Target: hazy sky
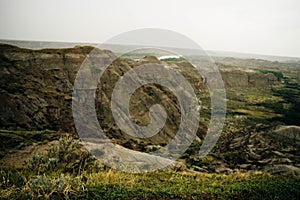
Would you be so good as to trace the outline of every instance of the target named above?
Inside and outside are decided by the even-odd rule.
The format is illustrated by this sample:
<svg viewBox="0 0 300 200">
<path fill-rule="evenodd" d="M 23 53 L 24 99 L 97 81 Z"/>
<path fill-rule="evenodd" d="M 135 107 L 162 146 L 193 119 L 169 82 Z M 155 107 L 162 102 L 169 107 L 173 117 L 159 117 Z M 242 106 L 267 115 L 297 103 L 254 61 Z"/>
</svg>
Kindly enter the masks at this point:
<svg viewBox="0 0 300 200">
<path fill-rule="evenodd" d="M 100 43 L 120 33 L 140 28 L 160 28 L 169 29 L 184 34 L 195 41 L 206 50 L 220 50 L 274 55 L 293 56 L 300 57 L 300 0 L 209 0 L 205 1 L 195 0 L 91 0 L 12 0 L 0 0 L 0 39 L 33 40 L 75 42 L 85 42 Z"/>
</svg>

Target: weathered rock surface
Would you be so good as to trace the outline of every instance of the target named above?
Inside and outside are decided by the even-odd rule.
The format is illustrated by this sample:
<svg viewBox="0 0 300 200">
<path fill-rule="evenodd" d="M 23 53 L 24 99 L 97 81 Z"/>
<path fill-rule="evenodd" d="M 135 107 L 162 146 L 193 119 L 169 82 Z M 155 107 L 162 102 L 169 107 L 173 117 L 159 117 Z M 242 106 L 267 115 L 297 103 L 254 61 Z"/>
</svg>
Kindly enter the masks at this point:
<svg viewBox="0 0 300 200">
<path fill-rule="evenodd" d="M 273 166 L 267 166 L 263 168 L 263 170 L 275 175 L 279 175 L 292 176 L 299 176 L 300 174 L 300 168 L 290 165 L 275 165 Z"/>
<path fill-rule="evenodd" d="M 88 62 L 87 67 L 83 72 L 87 75 L 85 80 L 79 80 L 79 84 L 87 84 L 90 78 L 96 78 L 99 74 L 97 67 L 97 63 L 93 63 L 93 60 L 104 63 L 113 62 L 106 70 L 101 77 L 96 94 L 96 108 L 99 121 L 105 132 L 110 138 L 115 138 L 118 143 L 122 144 L 127 142 L 133 138 L 125 134 L 116 126 L 111 111 L 110 106 L 111 95 L 115 85 L 121 76 L 133 68 L 144 63 L 154 63 L 167 65 L 167 63 L 162 63 L 156 58 L 152 56 L 145 57 L 139 61 L 135 61 L 130 59 L 120 58 L 116 59 L 115 55 L 110 51 L 95 49 L 92 47 L 77 47 L 65 49 L 52 49 L 34 50 L 24 49 L 8 45 L 0 45 L 0 85 L 0 128 L 5 129 L 16 129 L 35 130 L 40 129 L 61 130 L 74 133 L 75 129 L 72 114 L 72 99 L 73 85 L 79 68 L 87 57 L 91 58 Z M 166 110 L 168 117 L 165 125 L 158 135 L 158 136 L 151 138 L 144 145 L 138 142 L 138 146 L 132 148 L 144 148 L 145 145 L 165 145 L 176 133 L 180 124 L 180 107 L 177 99 L 171 91 L 166 88 L 150 84 L 138 89 L 132 97 L 130 106 L 132 117 L 138 125 L 147 125 L 150 120 L 149 115 L 149 110 L 152 105 L 158 103 L 163 105 Z M 179 68 L 184 75 L 192 84 L 197 95 L 206 88 L 201 77 L 195 73 L 190 73 L 193 68 L 189 63 L 181 63 L 184 67 L 174 64 L 171 66 Z M 197 135 L 202 138 L 205 133 L 207 127 L 201 122 L 199 128 Z M 92 88 L 88 91 L 79 89 L 75 92 L 94 92 L 97 88 Z M 83 97 L 80 101 L 86 101 Z M 92 54 L 89 53 L 93 50 Z"/>
<path fill-rule="evenodd" d="M 222 150 L 227 152 L 223 154 L 228 156 L 226 160 L 230 162 L 234 163 L 233 168 L 238 168 L 242 170 L 262 170 L 268 172 L 272 174 L 291 175 L 299 175 L 300 170 L 299 166 L 300 162 L 300 139 L 298 136 L 300 133 L 300 127 L 296 126 L 282 126 L 274 130 L 269 130 L 264 128 L 264 125 L 260 124 L 261 125 L 257 125 L 257 131 L 251 132 L 246 135 L 235 138 L 227 143 L 228 147 Z"/>
<path fill-rule="evenodd" d="M 227 87 L 247 87 L 251 86 L 256 87 L 271 87 L 275 85 L 278 81 L 276 76 L 275 75 L 270 73 L 266 74 L 264 74 L 257 72 L 253 70 L 239 69 L 220 69 L 221 74 L 225 85 Z"/>
<path fill-rule="evenodd" d="M 0 128 L 6 128 L 43 129 L 48 129 L 69 131 L 74 132 L 74 128 L 71 110 L 71 106 L 73 86 L 77 71 L 93 47 L 78 47 L 66 49 L 54 49 L 34 50 L 24 49 L 4 44 L 0 46 L 0 77 L 1 81 L 0 94 Z M 234 70 L 222 69 L 221 73 L 226 87 L 243 87 L 247 86 L 268 87 L 273 85 L 276 81 L 276 77 L 272 74 L 262 74 L 253 71 L 238 69 Z M 161 63 L 158 59 L 152 56 L 149 56 L 138 62 L 131 60 L 117 59 L 115 63 L 109 67 L 105 75 L 100 81 L 100 85 L 105 87 L 104 93 L 97 96 L 97 100 L 108 103 L 110 98 L 113 87 L 121 75 L 122 75 L 132 68 L 142 63 Z M 141 107 L 143 103 L 150 102 L 149 105 L 155 102 L 163 102 L 173 106 L 169 109 L 174 113 L 179 113 L 176 99 L 168 92 L 169 98 L 165 100 L 160 99 L 160 93 L 166 93 L 166 89 L 150 86 L 145 86 L 138 94 L 134 96 L 133 107 Z M 197 73 L 193 73 L 193 67 L 187 63 L 179 62 L 180 63 L 170 65 L 182 73 L 194 87 L 197 94 L 206 89 L 201 77 L 197 76 Z M 147 108 L 142 112 L 139 111 L 144 109 L 136 109 L 136 113 L 133 114 L 145 120 L 140 124 L 145 124 L 149 119 Z M 98 50 L 97 55 L 102 57 L 104 61 L 110 58 L 114 58 L 113 52 Z M 100 109 L 101 115 L 105 114 L 109 111 L 109 107 L 104 103 Z M 112 121 L 112 116 L 108 115 L 104 125 Z M 92 64 L 88 73 L 97 73 Z M 175 115 L 173 118 L 173 126 L 177 123 Z M 145 97 L 143 100 L 138 100 L 141 95 Z M 153 96 L 157 92 L 159 93 Z"/>
<path fill-rule="evenodd" d="M 43 129 L 49 129 L 56 130 L 61 129 L 67 131 L 74 131 L 71 110 L 71 105 L 73 85 L 77 71 L 86 56 L 92 49 L 92 47 L 77 47 L 70 49 L 48 49 L 33 51 L 34 50 L 23 49 L 7 45 L 0 45 L 0 78 L 1 82 L 0 93 L 0 126 L 3 130 L 8 128 L 15 129 L 17 128 L 30 130 Z M 103 54 L 110 54 L 108 52 L 103 51 Z"/>
</svg>

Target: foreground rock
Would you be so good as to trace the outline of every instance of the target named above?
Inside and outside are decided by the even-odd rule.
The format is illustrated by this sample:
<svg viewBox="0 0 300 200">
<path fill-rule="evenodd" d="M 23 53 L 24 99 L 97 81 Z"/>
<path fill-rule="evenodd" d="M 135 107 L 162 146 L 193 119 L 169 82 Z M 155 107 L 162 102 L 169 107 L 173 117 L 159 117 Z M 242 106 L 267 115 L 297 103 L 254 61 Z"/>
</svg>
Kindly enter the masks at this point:
<svg viewBox="0 0 300 200">
<path fill-rule="evenodd" d="M 226 149 L 227 160 L 233 160 L 235 164 L 234 168 L 238 168 L 242 170 L 260 170 L 265 171 L 272 174 L 289 175 L 299 175 L 300 169 L 300 137 L 299 139 L 300 131 L 300 127 L 296 126 L 281 126 L 276 129 L 272 130 L 265 130 L 260 126 L 264 125 L 256 125 L 260 128 L 256 129 L 262 131 L 252 132 L 245 136 L 236 137 L 228 143 L 230 147 Z"/>
</svg>

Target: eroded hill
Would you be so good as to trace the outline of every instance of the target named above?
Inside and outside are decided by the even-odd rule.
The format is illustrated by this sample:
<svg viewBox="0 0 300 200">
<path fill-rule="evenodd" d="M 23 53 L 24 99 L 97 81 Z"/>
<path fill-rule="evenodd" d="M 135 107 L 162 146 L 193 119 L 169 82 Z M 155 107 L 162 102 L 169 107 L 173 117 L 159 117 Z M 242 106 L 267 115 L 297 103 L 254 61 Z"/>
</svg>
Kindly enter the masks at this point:
<svg viewBox="0 0 300 200">
<path fill-rule="evenodd" d="M 110 51 L 97 49 L 98 53 L 104 62 L 110 59 L 114 60 L 99 81 L 95 101 L 98 119 L 106 134 L 116 143 L 130 149 L 147 152 L 165 145 L 173 138 L 180 124 L 180 107 L 178 101 L 172 92 L 166 88 L 157 85 L 149 84 L 138 89 L 132 97 L 130 107 L 132 117 L 137 124 L 144 125 L 149 123 L 149 108 L 154 104 L 160 103 L 165 107 L 168 116 L 165 126 L 157 135 L 150 138 L 141 140 L 125 134 L 116 126 L 111 111 L 111 96 L 113 88 L 122 75 L 138 65 L 150 63 L 163 64 L 180 71 L 191 84 L 202 105 L 201 106 L 199 126 L 196 139 L 183 158 L 189 168 L 196 171 L 221 172 L 228 172 L 235 169 L 246 170 L 262 170 L 276 172 L 282 170 L 290 174 L 299 174 L 299 132 L 298 128 L 293 129 L 293 137 L 286 133 L 290 131 L 290 127 L 285 127 L 285 125 L 299 126 L 299 107 L 297 103 L 299 99 L 299 86 L 287 68 L 280 69 L 277 64 L 262 70 L 261 66 L 251 63 L 252 67 L 246 67 L 243 63 L 239 66 L 238 61 L 220 61 L 218 65 L 226 88 L 227 98 L 227 118 L 222 135 L 211 156 L 203 160 L 196 157 L 201 141 L 205 136 L 210 119 L 210 101 L 209 92 L 205 84 L 205 78 L 198 75 L 193 67 L 185 61 L 161 61 L 154 57 L 148 56 L 138 60 L 134 60 L 126 58 L 118 58 Z M 94 47 L 77 47 L 65 49 L 50 49 L 36 50 L 24 49 L 2 44 L 0 54 L 0 125 L 1 129 L 20 130 L 41 130 L 48 129 L 56 131 L 62 130 L 66 132 L 76 133 L 72 113 L 72 95 L 74 81 L 78 70 L 82 63 Z M 97 73 L 91 64 L 88 73 Z"/>
</svg>

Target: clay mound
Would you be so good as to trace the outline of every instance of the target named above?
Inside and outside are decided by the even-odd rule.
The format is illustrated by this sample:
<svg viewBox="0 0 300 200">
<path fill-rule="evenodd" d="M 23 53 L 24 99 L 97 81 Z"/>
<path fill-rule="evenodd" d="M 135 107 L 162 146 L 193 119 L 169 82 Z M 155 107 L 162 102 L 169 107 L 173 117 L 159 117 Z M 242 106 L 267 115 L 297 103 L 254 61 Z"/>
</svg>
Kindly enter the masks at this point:
<svg viewBox="0 0 300 200">
<path fill-rule="evenodd" d="M 128 143 L 131 139 L 135 139 L 122 132 L 116 125 L 113 118 L 110 107 L 111 96 L 114 86 L 123 75 L 134 67 L 139 66 L 141 62 L 130 59 L 118 58 L 110 51 L 78 46 L 73 48 L 55 49 L 31 50 L 8 45 L 0 45 L 0 81 L 1 85 L 0 90 L 0 128 L 4 129 L 45 130 L 43 129 L 56 130 L 62 130 L 66 132 L 72 133 L 76 132 L 72 115 L 72 104 L 73 86 L 77 72 L 86 58 L 95 56 L 95 60 L 105 63 L 113 61 L 101 77 L 96 94 L 96 108 L 99 121 L 105 132 L 110 138 L 114 138 L 118 144 Z M 168 115 L 167 123 L 157 137 L 152 138 L 143 142 L 147 145 L 155 144 L 163 146 L 171 140 L 177 132 L 180 122 L 180 106 L 177 99 L 171 91 L 158 85 L 148 84 L 138 89 L 132 97 L 130 104 L 131 114 L 136 123 L 140 125 L 147 125 L 149 122 L 149 108 L 153 105 L 158 103 L 164 106 Z M 179 65 L 172 63 L 170 67 L 179 69 L 191 84 L 199 98 L 203 95 L 206 88 L 201 77 L 194 73 L 192 66 L 188 63 Z M 87 79 L 95 78 L 100 74 L 96 64 L 91 61 L 87 65 L 83 73 L 87 74 Z M 142 64 L 153 63 L 161 63 L 155 56 L 147 56 L 142 59 Z M 200 122 L 198 133 L 197 133 L 200 138 L 204 136 L 206 131 L 206 125 Z M 80 80 L 84 84 L 89 82 L 89 80 Z M 90 91 L 79 91 L 81 92 L 91 92 Z M 142 144 L 139 148 L 144 148 Z M 89 53 L 93 50 L 92 54 Z"/>
<path fill-rule="evenodd" d="M 298 140 L 300 140 L 300 127 L 298 126 L 283 126 L 274 131 L 274 133 L 278 135 L 279 136 L 288 138 L 295 141 Z"/>
</svg>

